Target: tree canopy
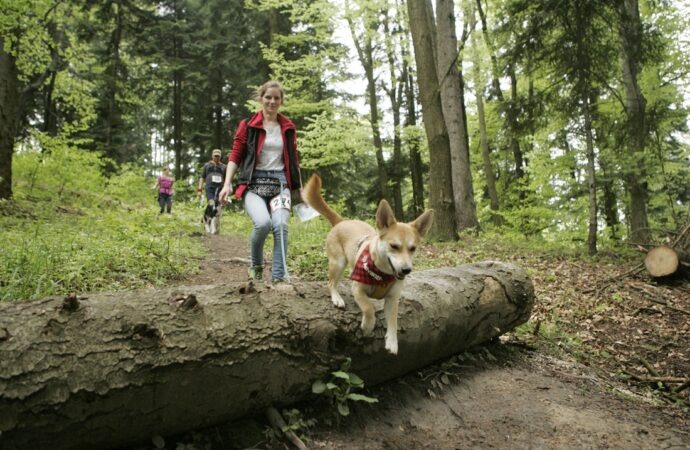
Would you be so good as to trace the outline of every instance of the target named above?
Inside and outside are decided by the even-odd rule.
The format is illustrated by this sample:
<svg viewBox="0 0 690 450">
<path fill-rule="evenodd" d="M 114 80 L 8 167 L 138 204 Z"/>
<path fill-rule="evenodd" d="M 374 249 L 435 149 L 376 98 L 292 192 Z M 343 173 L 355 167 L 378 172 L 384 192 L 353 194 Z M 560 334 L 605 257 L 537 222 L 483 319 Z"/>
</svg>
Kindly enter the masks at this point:
<svg viewBox="0 0 690 450">
<path fill-rule="evenodd" d="M 296 124 L 305 179 L 312 170 L 322 173 L 327 196 L 347 212 L 365 217 L 379 199 L 388 196 L 400 219 L 412 219 L 425 204 L 438 210 L 438 239 L 451 239 L 465 229 L 499 228 L 524 234 L 571 241 L 594 254 L 599 246 L 622 239 L 642 245 L 684 225 L 690 199 L 690 139 L 688 135 L 688 75 L 690 68 L 689 15 L 682 2 L 637 0 L 559 2 L 551 0 L 466 0 L 434 3 L 417 0 L 249 0 L 245 1 L 195 0 L 40 0 L 34 1 L 0 0 L 0 198 L 8 199 L 35 180 L 17 162 L 17 154 L 34 153 L 38 165 L 53 152 L 92 155 L 98 159 L 99 183 L 133 168 L 149 175 L 168 165 L 178 180 L 191 180 L 215 147 L 228 154 L 237 123 L 258 108 L 251 98 L 256 87 L 270 78 L 283 82 L 287 93 L 284 111 Z M 427 109 L 426 102 L 437 101 L 436 110 Z"/>
</svg>

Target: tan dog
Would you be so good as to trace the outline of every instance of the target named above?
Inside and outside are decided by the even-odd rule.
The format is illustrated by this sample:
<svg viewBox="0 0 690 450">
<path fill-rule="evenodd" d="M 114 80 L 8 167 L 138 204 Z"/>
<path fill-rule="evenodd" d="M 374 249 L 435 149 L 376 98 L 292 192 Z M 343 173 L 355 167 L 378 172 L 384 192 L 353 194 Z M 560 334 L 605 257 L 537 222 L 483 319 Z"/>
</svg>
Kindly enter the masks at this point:
<svg viewBox="0 0 690 450">
<path fill-rule="evenodd" d="M 398 353 L 397 328 L 398 303 L 404 283 L 404 278 L 412 271 L 414 254 L 422 238 L 428 231 L 433 221 L 433 210 L 427 210 L 412 223 L 400 223 L 396 221 L 393 211 L 386 200 L 381 200 L 376 215 L 376 224 L 378 231 L 368 224 L 357 220 L 345 220 L 326 203 L 321 194 L 321 178 L 315 174 L 309 181 L 303 191 L 304 200 L 314 209 L 327 218 L 333 227 L 326 239 L 326 251 L 329 262 L 329 276 L 328 284 L 333 304 L 341 309 L 346 305 L 337 290 L 337 285 L 347 264 L 353 268 L 352 282 L 352 290 L 355 300 L 362 311 L 361 329 L 365 335 L 371 335 L 375 325 L 374 307 L 371 300 L 385 298 L 384 313 L 386 321 L 386 331 L 385 348 L 392 354 Z"/>
</svg>

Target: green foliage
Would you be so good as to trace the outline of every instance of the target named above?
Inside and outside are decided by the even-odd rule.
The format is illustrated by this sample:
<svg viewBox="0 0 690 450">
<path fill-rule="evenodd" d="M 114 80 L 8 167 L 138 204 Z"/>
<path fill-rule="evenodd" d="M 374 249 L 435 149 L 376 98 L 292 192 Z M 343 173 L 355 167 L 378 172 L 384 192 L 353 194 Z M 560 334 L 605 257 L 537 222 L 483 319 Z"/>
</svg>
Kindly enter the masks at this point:
<svg viewBox="0 0 690 450">
<path fill-rule="evenodd" d="M 177 210 L 174 217 L 158 216 L 153 208 L 143 208 L 123 211 L 117 204 L 110 208 L 80 210 L 58 213 L 45 211 L 46 217 L 35 220 L 30 226 L 12 217 L 0 217 L 1 228 L 0 237 L 4 250 L 0 259 L 0 300 L 38 299 L 51 295 L 61 295 L 71 292 L 115 290 L 164 285 L 167 280 L 179 277 L 196 269 L 197 264 L 192 257 L 201 255 L 201 249 L 190 237 L 198 228 Z M 26 206 L 33 211 L 37 208 L 50 208 L 50 203 L 39 201 Z"/>
<path fill-rule="evenodd" d="M 102 173 L 104 162 L 98 154 L 86 152 L 68 144 L 65 140 L 51 137 L 38 132 L 35 136 L 38 144 L 34 147 L 29 147 L 17 154 L 13 161 L 14 182 L 17 196 L 35 196 L 45 200 L 73 205 L 92 205 L 96 204 L 105 184 L 105 179 Z"/>
<path fill-rule="evenodd" d="M 364 381 L 357 375 L 349 371 L 351 364 L 351 359 L 347 358 L 341 365 L 338 371 L 331 372 L 330 376 L 326 381 L 318 380 L 313 383 L 312 388 L 312 392 L 318 395 L 322 395 L 329 399 L 337 409 L 338 413 L 342 416 L 348 416 L 350 411 L 348 401 L 371 403 L 378 403 L 377 399 L 358 393 L 352 391 L 364 388 Z"/>
<path fill-rule="evenodd" d="M 301 223 L 293 217 L 290 226 L 290 244 L 288 265 L 291 270 L 299 274 L 299 277 L 304 280 L 322 280 L 327 278 L 327 270 L 328 264 L 324 249 L 325 238 L 331 227 L 325 219 L 317 217 L 306 222 Z"/>
<path fill-rule="evenodd" d="M 105 190 L 105 194 L 113 198 L 122 199 L 135 204 L 144 204 L 150 201 L 155 192 L 151 190 L 153 180 L 145 176 L 142 167 L 132 164 L 124 164 L 118 173 L 114 174 L 108 178 Z"/>
<path fill-rule="evenodd" d="M 50 295 L 61 295 L 71 292 L 128 289 L 136 287 L 158 286 L 197 269 L 194 257 L 201 255 L 202 250 L 192 236 L 199 230 L 196 221 L 198 212 L 176 203 L 173 216 L 158 216 L 154 192 L 141 167 L 127 166 L 108 180 L 100 173 L 104 163 L 97 154 L 63 146 L 55 146 L 49 154 L 42 154 L 29 148 L 14 157 L 15 204 L 4 206 L 0 221 L 0 240 L 3 251 L 0 255 L 0 300 L 38 299 Z"/>
</svg>

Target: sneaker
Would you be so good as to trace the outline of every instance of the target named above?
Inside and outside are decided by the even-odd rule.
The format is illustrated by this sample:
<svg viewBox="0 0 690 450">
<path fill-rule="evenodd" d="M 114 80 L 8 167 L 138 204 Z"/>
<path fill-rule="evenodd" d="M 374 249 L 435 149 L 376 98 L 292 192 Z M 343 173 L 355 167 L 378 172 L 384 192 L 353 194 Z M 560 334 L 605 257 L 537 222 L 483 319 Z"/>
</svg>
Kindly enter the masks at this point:
<svg viewBox="0 0 690 450">
<path fill-rule="evenodd" d="M 289 281 L 285 278 L 273 278 L 271 282 L 273 284 L 288 283 Z"/>
<path fill-rule="evenodd" d="M 262 280 L 263 278 L 263 266 L 250 266 L 248 270 L 248 274 L 250 279 L 257 280 Z"/>
</svg>

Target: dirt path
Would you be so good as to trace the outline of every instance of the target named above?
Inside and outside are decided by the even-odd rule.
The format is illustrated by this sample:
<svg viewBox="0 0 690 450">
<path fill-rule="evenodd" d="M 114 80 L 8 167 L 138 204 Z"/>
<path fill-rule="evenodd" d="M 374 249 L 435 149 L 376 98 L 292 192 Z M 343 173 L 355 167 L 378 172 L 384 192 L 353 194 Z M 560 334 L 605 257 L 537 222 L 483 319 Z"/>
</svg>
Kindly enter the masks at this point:
<svg viewBox="0 0 690 450">
<path fill-rule="evenodd" d="M 199 273 L 182 281 L 180 284 L 194 285 L 211 284 L 217 283 L 222 280 L 228 282 L 245 281 L 249 278 L 247 273 L 249 253 L 249 245 L 246 238 L 220 234 L 222 235 L 205 235 L 202 237 L 206 252 L 207 257 L 201 262 L 201 269 Z"/>
<path fill-rule="evenodd" d="M 380 400 L 376 405 L 355 405 L 352 414 L 335 425 L 333 406 L 316 403 L 295 405 L 304 419 L 316 418 L 318 423 L 306 435 L 309 448 L 342 449 L 484 449 L 488 448 L 547 449 L 580 448 L 633 449 L 690 448 L 690 413 L 679 408 L 654 405 L 651 400 L 626 390 L 624 385 L 597 377 L 592 369 L 575 363 L 558 360 L 536 351 L 525 350 L 509 343 L 496 342 L 372 389 L 367 392 Z M 203 263 L 201 273 L 185 281 L 186 284 L 209 284 L 222 280 L 237 281 L 246 280 L 248 246 L 246 239 L 221 235 L 204 237 L 206 246 L 214 249 Z M 265 437 L 266 424 L 261 419 L 245 421 L 179 437 L 178 444 L 192 444 L 197 449 L 262 448 L 287 448 Z"/>
<path fill-rule="evenodd" d="M 512 350 L 507 345 L 495 344 L 465 354 L 463 359 L 456 358 L 376 388 L 372 394 L 380 398 L 378 405 L 362 407 L 336 432 L 321 425 L 314 434 L 313 447 L 335 449 L 485 449 L 489 448 L 546 449 L 591 449 L 595 448 L 634 449 L 690 448 L 690 429 L 687 416 L 628 397 L 595 377 L 585 367 L 560 361 L 538 354 Z M 489 355 L 497 361 L 487 361 Z"/>
</svg>

